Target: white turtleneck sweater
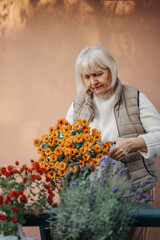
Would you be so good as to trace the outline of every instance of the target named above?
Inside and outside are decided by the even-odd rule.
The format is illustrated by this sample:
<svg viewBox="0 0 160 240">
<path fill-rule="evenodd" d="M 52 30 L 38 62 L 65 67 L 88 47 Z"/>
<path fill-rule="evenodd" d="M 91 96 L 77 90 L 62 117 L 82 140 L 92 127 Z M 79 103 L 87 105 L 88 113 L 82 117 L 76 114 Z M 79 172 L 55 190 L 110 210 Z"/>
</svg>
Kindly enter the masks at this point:
<svg viewBox="0 0 160 240">
<path fill-rule="evenodd" d="M 153 105 L 144 94 L 140 93 L 139 99 L 140 119 L 143 126 L 146 132 L 146 134 L 141 135 L 138 137 L 143 137 L 147 146 L 148 151 L 146 153 L 139 151 L 145 159 L 151 158 L 155 158 L 159 156 L 160 154 L 160 115 Z M 118 131 L 114 114 L 114 111 L 115 95 L 111 88 L 107 93 L 103 95 L 99 95 L 93 94 L 94 111 L 95 117 L 91 123 L 88 125 L 92 128 L 96 128 L 101 131 L 102 135 L 102 140 L 103 142 L 107 141 L 111 141 L 115 138 L 119 137 L 118 135 Z M 73 123 L 73 112 L 74 114 L 73 102 L 67 113 L 66 118 L 72 125 Z"/>
</svg>

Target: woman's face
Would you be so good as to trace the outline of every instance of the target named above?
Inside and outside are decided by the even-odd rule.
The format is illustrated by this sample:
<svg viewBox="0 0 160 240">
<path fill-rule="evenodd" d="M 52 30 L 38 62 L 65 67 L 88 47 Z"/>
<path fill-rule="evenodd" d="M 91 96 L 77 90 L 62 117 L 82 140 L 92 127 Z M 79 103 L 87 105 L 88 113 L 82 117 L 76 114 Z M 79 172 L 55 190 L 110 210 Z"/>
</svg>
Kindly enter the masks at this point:
<svg viewBox="0 0 160 240">
<path fill-rule="evenodd" d="M 90 70 L 90 74 L 86 74 L 86 73 L 82 71 L 82 79 L 86 87 L 92 91 L 94 93 L 99 94 L 97 95 L 102 95 L 104 94 L 110 89 L 111 85 L 111 73 L 109 69 L 101 69 L 97 71 L 91 68 L 89 68 Z"/>
</svg>

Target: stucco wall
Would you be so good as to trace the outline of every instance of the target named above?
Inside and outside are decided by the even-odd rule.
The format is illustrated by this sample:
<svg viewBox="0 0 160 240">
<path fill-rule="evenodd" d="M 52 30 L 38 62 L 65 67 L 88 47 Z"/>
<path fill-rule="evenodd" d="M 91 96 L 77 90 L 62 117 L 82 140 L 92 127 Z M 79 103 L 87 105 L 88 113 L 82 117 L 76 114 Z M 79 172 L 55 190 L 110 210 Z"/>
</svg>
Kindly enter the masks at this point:
<svg viewBox="0 0 160 240">
<path fill-rule="evenodd" d="M 77 55 L 82 48 L 88 45 L 98 44 L 107 48 L 113 55 L 117 61 L 119 72 L 119 76 L 122 82 L 139 88 L 152 102 L 160 112 L 160 69 L 159 65 L 160 59 L 160 34 L 159 30 L 160 24 L 160 14 L 158 1 L 92 1 L 83 0 L 81 1 L 75 0 L 53 1 L 46 0 L 32 1 L 27 0 L 23 1 L 18 0 L 9 5 L 10 1 L 1 1 L 0 6 L 0 87 L 0 131 L 1 135 L 0 142 L 0 148 L 1 156 L 0 165 L 6 165 L 18 160 L 22 163 L 29 163 L 31 158 L 36 160 L 38 157 L 36 150 L 32 143 L 33 139 L 41 137 L 42 133 L 47 133 L 50 126 L 55 124 L 57 119 L 65 117 L 67 110 L 76 95 L 74 72 L 74 66 Z M 158 187 L 159 182 L 156 189 L 156 198 L 160 200 L 160 192 Z M 148 240 L 157 239 L 153 232 Z M 160 158 L 157 163 L 160 172 Z"/>
</svg>

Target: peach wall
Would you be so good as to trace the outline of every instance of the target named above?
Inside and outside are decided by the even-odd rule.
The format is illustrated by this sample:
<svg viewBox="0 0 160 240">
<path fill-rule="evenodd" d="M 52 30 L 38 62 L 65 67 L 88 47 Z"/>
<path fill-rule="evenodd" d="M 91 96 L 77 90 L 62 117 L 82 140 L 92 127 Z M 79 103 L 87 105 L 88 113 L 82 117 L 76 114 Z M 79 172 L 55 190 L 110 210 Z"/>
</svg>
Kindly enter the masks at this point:
<svg viewBox="0 0 160 240">
<path fill-rule="evenodd" d="M 29 163 L 31 158 L 35 159 L 39 158 L 32 143 L 33 139 L 41 137 L 42 133 L 47 133 L 50 126 L 55 124 L 57 119 L 65 116 L 68 108 L 76 95 L 74 72 L 74 66 L 77 55 L 82 48 L 88 45 L 98 44 L 104 46 L 112 53 L 116 60 L 118 65 L 120 79 L 123 83 L 135 86 L 145 93 L 160 112 L 160 79 L 160 70 L 159 66 L 160 58 L 160 34 L 159 30 L 160 24 L 160 6 L 159 2 L 155 0 L 132 1 L 107 1 L 69 0 L 59 1 L 43 0 L 31 1 L 27 0 L 23 1 L 14 0 L 11 5 L 9 1 L 1 1 L 0 6 L 0 84 L 0 130 L 1 136 L 0 140 L 1 160 L 0 165 L 6 165 L 18 160 L 22 163 Z M 156 189 L 156 198 L 160 200 L 159 182 Z M 153 231 L 149 239 L 156 239 Z M 157 159 L 157 164 L 160 171 L 160 163 Z"/>
</svg>

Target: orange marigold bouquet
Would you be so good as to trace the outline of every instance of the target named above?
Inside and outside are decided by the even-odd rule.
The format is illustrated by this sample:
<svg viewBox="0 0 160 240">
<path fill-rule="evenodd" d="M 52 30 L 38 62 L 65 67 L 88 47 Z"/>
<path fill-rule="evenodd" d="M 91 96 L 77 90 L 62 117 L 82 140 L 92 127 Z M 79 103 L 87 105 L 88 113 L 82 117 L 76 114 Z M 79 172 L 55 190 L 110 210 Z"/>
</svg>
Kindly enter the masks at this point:
<svg viewBox="0 0 160 240">
<path fill-rule="evenodd" d="M 44 134 L 41 139 L 35 139 L 34 144 L 37 148 L 37 152 L 41 155 L 38 161 L 41 167 L 42 167 L 48 171 L 48 175 L 53 181 L 55 187 L 62 188 L 62 181 L 69 171 L 77 174 L 85 168 L 89 168 L 92 173 L 98 165 L 99 160 L 104 156 L 109 154 L 109 150 L 111 146 L 111 142 L 102 143 L 101 138 L 101 132 L 96 129 L 91 129 L 87 120 L 83 119 L 78 119 L 76 124 L 72 125 L 65 119 L 59 119 L 54 127 L 52 125 L 49 129 L 49 134 Z"/>
</svg>

